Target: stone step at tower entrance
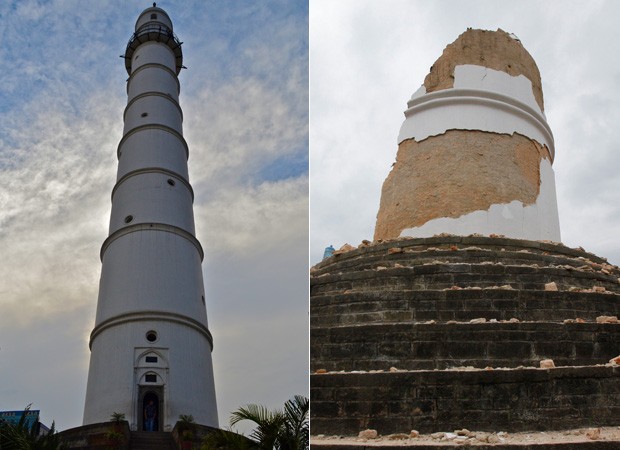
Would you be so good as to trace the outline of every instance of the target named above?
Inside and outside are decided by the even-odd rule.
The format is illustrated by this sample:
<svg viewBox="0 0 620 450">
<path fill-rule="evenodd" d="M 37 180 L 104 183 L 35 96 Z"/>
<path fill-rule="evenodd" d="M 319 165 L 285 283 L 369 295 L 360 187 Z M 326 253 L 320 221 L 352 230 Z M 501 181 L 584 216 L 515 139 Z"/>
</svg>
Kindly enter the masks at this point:
<svg viewBox="0 0 620 450">
<path fill-rule="evenodd" d="M 444 50 L 420 89 L 411 98 L 400 133 L 397 160 L 383 187 L 374 241 L 343 249 L 311 268 L 311 419 L 313 435 L 357 435 L 362 429 L 375 429 L 381 434 L 450 431 L 464 428 L 480 431 L 540 431 L 620 424 L 620 270 L 602 257 L 561 244 L 552 166 L 555 155 L 553 136 L 545 118 L 540 77 L 534 61 L 517 38 L 502 31 L 468 30 Z"/>
<path fill-rule="evenodd" d="M 151 432 L 136 431 L 131 432 L 130 445 L 130 450 L 176 450 L 171 432 Z"/>
</svg>

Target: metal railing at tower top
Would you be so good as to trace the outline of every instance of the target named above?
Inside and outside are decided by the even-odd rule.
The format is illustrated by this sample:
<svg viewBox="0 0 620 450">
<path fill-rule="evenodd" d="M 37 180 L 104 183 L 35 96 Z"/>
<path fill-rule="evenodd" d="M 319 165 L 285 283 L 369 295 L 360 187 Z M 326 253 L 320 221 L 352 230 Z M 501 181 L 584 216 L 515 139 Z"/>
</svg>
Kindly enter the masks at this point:
<svg viewBox="0 0 620 450">
<path fill-rule="evenodd" d="M 182 52 L 181 47 L 182 43 L 173 32 L 170 28 L 165 25 L 158 22 L 156 23 L 150 22 L 143 25 L 137 30 L 133 34 L 129 40 L 126 49 L 125 55 L 121 55 L 125 58 L 125 65 L 128 73 L 131 74 L 131 61 L 134 52 L 140 44 L 150 41 L 156 41 L 168 45 L 175 55 L 176 61 L 176 73 L 178 74 L 182 68 L 186 68 L 182 64 Z"/>
<path fill-rule="evenodd" d="M 152 22 L 148 22 L 140 27 L 132 36 L 128 42 L 128 46 L 136 39 L 146 34 L 153 33 L 157 33 L 163 35 L 169 39 L 171 39 L 179 46 L 182 44 L 175 35 L 170 28 L 163 24 L 159 22 L 156 23 Z"/>
</svg>

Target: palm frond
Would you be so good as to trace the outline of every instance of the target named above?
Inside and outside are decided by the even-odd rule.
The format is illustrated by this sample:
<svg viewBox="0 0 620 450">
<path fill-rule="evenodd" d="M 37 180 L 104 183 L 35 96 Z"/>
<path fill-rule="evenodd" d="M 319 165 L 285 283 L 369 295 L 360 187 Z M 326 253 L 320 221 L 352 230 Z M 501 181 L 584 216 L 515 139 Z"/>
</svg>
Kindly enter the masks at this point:
<svg viewBox="0 0 620 450">
<path fill-rule="evenodd" d="M 248 420 L 253 422 L 257 425 L 249 437 L 254 440 L 260 443 L 261 448 L 272 450 L 276 443 L 279 435 L 285 421 L 285 416 L 281 411 L 277 410 L 271 411 L 262 405 L 250 404 L 236 410 L 231 414 L 230 425 L 232 426 L 243 420 Z"/>
<path fill-rule="evenodd" d="M 27 414 L 30 409 L 30 404 L 25 409 L 23 414 L 17 424 L 11 424 L 7 422 L 0 422 L 0 450 L 27 450 L 31 449 L 36 450 L 61 450 L 67 447 L 61 442 L 60 437 L 56 432 L 54 421 L 48 433 L 44 435 L 39 435 L 38 426 L 32 426 L 29 428 L 26 422 L 26 418 Z"/>
<path fill-rule="evenodd" d="M 258 449 L 259 445 L 245 436 L 227 430 L 217 429 L 210 433 L 204 438 L 201 450 L 245 450 Z"/>
</svg>

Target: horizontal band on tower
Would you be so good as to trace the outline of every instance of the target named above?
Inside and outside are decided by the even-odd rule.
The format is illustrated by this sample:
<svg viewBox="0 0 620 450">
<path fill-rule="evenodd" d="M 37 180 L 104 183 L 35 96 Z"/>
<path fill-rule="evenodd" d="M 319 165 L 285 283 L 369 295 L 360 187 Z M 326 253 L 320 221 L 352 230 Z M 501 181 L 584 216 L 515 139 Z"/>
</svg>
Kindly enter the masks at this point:
<svg viewBox="0 0 620 450">
<path fill-rule="evenodd" d="M 547 144 L 553 162 L 555 154 L 553 134 L 543 115 L 528 105 L 512 97 L 495 92 L 485 90 L 452 88 L 431 92 L 408 100 L 408 108 L 405 112 L 406 119 L 402 126 L 398 139 L 399 143 L 406 139 L 413 138 L 419 141 L 436 134 L 434 131 L 438 131 L 441 124 L 441 134 L 449 129 L 475 129 L 500 133 L 504 133 L 505 131 L 487 129 L 483 127 L 464 127 L 454 126 L 446 119 L 440 124 L 433 120 L 433 132 L 425 133 L 420 136 L 414 136 L 413 129 L 421 126 L 418 120 L 415 124 L 409 122 L 411 117 L 418 113 L 440 107 L 466 105 L 477 105 L 503 111 L 513 116 L 519 117 L 538 131 L 545 141 L 539 144 Z M 512 130 L 532 139 L 534 138 L 521 130 Z M 451 119 L 450 114 L 444 116 Z M 457 116 L 462 120 L 462 116 Z"/>
<path fill-rule="evenodd" d="M 156 129 L 167 132 L 172 134 L 180 140 L 184 147 L 186 155 L 187 160 L 189 156 L 189 150 L 188 145 L 183 136 L 183 135 L 173 128 L 169 127 L 165 125 L 157 124 L 144 124 L 131 129 L 124 134 L 117 147 L 117 158 L 121 159 L 120 158 L 121 154 L 121 148 L 125 141 L 132 135 L 138 132 L 147 130 L 148 129 Z"/>
<path fill-rule="evenodd" d="M 125 66 L 128 74 L 131 74 L 132 57 L 136 49 L 142 44 L 151 41 L 159 42 L 169 47 L 172 51 L 175 57 L 176 70 L 177 75 L 183 67 L 182 44 L 173 32 L 164 25 L 145 24 L 134 33 L 128 42 L 124 56 L 125 60 Z"/>
<path fill-rule="evenodd" d="M 116 191 L 119 186 L 125 181 L 129 178 L 139 175 L 150 173 L 157 173 L 169 176 L 175 178 L 185 185 L 189 191 L 193 202 L 194 198 L 194 192 L 188 180 L 187 180 L 181 175 L 173 171 L 162 168 L 156 167 L 148 167 L 131 171 L 122 176 L 117 182 L 113 188 L 111 198 L 113 200 Z"/>
<path fill-rule="evenodd" d="M 200 322 L 184 315 L 165 311 L 147 311 L 132 312 L 121 314 L 105 320 L 99 324 L 97 324 L 91 333 L 89 341 L 89 349 L 92 349 L 92 344 L 95 337 L 107 329 L 130 322 L 143 321 L 158 321 L 171 322 L 184 325 L 194 329 L 204 335 L 213 350 L 213 338 L 208 328 Z"/>
<path fill-rule="evenodd" d="M 177 95 L 180 94 L 180 83 L 177 74 L 168 67 L 163 64 L 157 63 L 148 63 L 141 66 L 134 70 L 127 80 L 126 89 L 127 93 L 129 89 L 129 85 L 136 74 L 137 74 L 145 69 L 153 68 L 162 69 L 167 72 L 173 76 L 177 86 Z"/>
<path fill-rule="evenodd" d="M 158 91 L 149 91 L 138 95 L 131 99 L 128 103 L 124 110 L 123 115 L 123 120 L 126 121 L 126 114 L 129 108 L 137 101 L 143 98 L 148 97 L 161 97 L 170 101 L 178 110 L 180 114 L 182 121 L 183 119 L 183 113 L 180 104 L 174 99 L 168 95 Z"/>
<path fill-rule="evenodd" d="M 102 245 L 100 252 L 100 258 L 103 263 L 103 258 L 108 247 L 116 240 L 131 233 L 138 232 L 154 231 L 167 232 L 177 235 L 189 241 L 193 245 L 195 246 L 200 256 L 201 262 L 204 258 L 204 252 L 200 243 L 194 235 L 179 227 L 167 224 L 159 223 L 137 223 L 137 224 L 126 226 L 117 230 L 109 236 Z"/>
</svg>

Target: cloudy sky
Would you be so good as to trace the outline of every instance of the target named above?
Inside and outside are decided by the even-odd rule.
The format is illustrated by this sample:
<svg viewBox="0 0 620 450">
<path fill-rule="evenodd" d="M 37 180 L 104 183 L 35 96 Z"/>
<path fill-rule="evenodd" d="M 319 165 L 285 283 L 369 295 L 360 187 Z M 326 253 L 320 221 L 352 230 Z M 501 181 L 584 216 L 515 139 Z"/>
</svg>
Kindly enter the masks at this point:
<svg viewBox="0 0 620 450">
<path fill-rule="evenodd" d="M 442 53 L 443 49 L 469 27 L 493 30 L 498 28 L 516 34 L 537 63 L 542 77 L 546 117 L 555 137 L 556 158 L 554 164 L 562 240 L 569 247 L 581 246 L 620 265 L 620 241 L 617 237 L 620 223 L 620 59 L 617 55 L 618 20 L 620 16 L 620 3 L 612 0 L 558 1 L 435 0 L 431 1 L 395 0 L 384 2 L 369 0 L 311 0 L 310 5 L 310 44 L 311 240 L 310 251 L 312 264 L 320 261 L 324 248 L 332 243 L 337 248 L 346 243 L 357 245 L 364 239 L 372 239 L 382 184 L 395 160 L 398 134 L 407 101 L 422 83 L 432 64 Z"/>
<path fill-rule="evenodd" d="M 228 1 L 168 0 L 158 2 L 170 15 L 183 46 L 185 67 L 180 76 L 185 136 L 190 148 L 190 180 L 194 188 L 197 235 L 205 250 L 204 271 L 209 322 L 215 346 L 213 355 L 220 424 L 227 425 L 230 411 L 250 402 L 277 408 L 295 394 L 307 394 L 308 352 L 307 322 L 308 208 L 308 9 L 304 2 L 233 0 Z M 116 177 L 116 148 L 122 134 L 126 73 L 121 57 L 139 14 L 152 3 L 147 1 L 12 0 L 0 2 L 0 228 L 0 410 L 20 409 L 31 403 L 48 426 L 53 419 L 61 430 L 81 425 L 89 359 L 88 336 L 93 327 L 100 269 L 99 249 L 107 234 L 111 191 Z"/>
</svg>

